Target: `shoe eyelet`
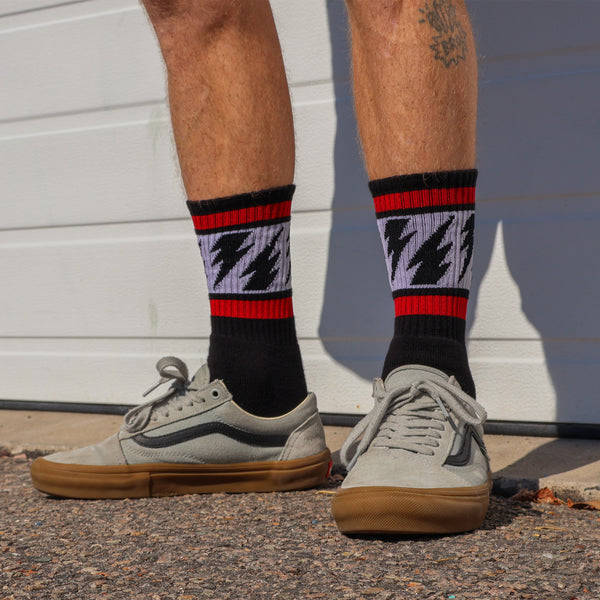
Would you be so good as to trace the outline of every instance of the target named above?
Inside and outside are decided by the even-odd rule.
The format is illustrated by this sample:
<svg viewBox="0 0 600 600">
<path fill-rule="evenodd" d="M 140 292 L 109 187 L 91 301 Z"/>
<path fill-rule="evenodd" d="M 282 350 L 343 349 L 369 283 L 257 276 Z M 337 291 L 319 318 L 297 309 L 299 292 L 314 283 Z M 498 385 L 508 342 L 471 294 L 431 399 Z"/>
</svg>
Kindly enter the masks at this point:
<svg viewBox="0 0 600 600">
<path fill-rule="evenodd" d="M 212 389 L 210 393 L 211 393 L 211 397 L 214 399 L 218 399 L 220 397 L 221 393 L 218 389 L 214 388 L 216 389 Z"/>
</svg>

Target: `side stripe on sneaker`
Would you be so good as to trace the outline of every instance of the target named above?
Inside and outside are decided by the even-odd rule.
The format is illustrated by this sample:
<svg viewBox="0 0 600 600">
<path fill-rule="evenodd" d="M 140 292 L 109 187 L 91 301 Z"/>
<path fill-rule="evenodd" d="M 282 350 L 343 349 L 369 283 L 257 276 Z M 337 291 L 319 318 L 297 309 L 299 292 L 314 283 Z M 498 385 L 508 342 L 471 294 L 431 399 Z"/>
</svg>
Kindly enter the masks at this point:
<svg viewBox="0 0 600 600">
<path fill-rule="evenodd" d="M 211 435 L 219 434 L 224 436 L 249 445 L 268 447 L 283 447 L 287 443 L 288 435 L 259 434 L 245 431 L 231 426 L 221 422 L 210 422 L 187 428 L 168 434 L 156 436 L 150 436 L 143 434 L 136 435 L 133 438 L 138 445 L 148 448 L 164 448 Z"/>
<path fill-rule="evenodd" d="M 444 463 L 445 465 L 456 466 L 460 467 L 465 466 L 470 462 L 471 452 L 472 441 L 474 440 L 479 447 L 482 453 L 487 457 L 487 453 L 483 439 L 472 425 L 468 424 L 463 431 L 462 442 L 458 452 L 452 454 L 447 457 Z"/>
</svg>

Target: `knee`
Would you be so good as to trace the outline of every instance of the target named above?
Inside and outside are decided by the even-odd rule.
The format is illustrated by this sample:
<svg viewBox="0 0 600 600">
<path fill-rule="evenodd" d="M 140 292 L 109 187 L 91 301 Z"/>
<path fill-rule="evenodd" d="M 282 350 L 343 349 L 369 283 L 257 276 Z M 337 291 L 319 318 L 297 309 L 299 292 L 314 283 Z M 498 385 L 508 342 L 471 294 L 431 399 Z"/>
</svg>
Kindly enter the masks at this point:
<svg viewBox="0 0 600 600">
<path fill-rule="evenodd" d="M 407 5 L 416 4 L 415 0 L 345 0 L 348 7 L 353 10 L 369 11 L 371 14 L 378 15 L 386 15 L 393 14 L 401 10 Z"/>
<path fill-rule="evenodd" d="M 361 27 L 372 28 L 380 30 L 397 24 L 411 4 L 416 4 L 415 0 L 346 0 L 346 4 L 354 25 Z"/>
<path fill-rule="evenodd" d="M 154 24 L 165 20 L 172 19 L 182 12 L 185 3 L 180 0 L 141 0 L 144 7 L 149 17 Z"/>
<path fill-rule="evenodd" d="M 193 36 L 199 39 L 209 39 L 219 32 L 240 24 L 244 10 L 249 5 L 243 0 L 141 0 L 158 36 L 161 45 L 170 39 Z"/>
</svg>

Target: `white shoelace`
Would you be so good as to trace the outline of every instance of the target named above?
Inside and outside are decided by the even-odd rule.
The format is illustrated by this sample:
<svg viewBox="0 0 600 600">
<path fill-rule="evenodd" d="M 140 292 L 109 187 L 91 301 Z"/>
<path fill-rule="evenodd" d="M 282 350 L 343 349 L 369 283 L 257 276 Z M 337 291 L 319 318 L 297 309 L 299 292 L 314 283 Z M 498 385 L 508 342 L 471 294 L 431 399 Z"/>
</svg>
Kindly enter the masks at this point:
<svg viewBox="0 0 600 600">
<path fill-rule="evenodd" d="M 160 375 L 159 381 L 144 393 L 143 398 L 165 383 L 171 382 L 169 389 L 160 396 L 134 408 L 125 415 L 123 428 L 131 433 L 144 427 L 152 417 L 156 419 L 160 415 L 169 417 L 169 410 L 180 409 L 185 401 L 183 390 L 195 391 L 190 385 L 187 366 L 183 361 L 175 357 L 163 357 L 157 363 L 156 367 Z"/>
<path fill-rule="evenodd" d="M 420 454 L 433 455 L 448 421 L 454 427 L 450 412 L 464 421 L 474 425 L 481 425 L 487 417 L 485 409 L 477 402 L 459 388 L 453 377 L 448 381 L 432 381 L 424 380 L 413 383 L 410 387 L 397 388 L 387 392 L 381 379 L 375 379 L 373 395 L 375 402 L 374 408 L 356 425 L 341 449 L 341 458 L 348 470 L 352 468 L 360 456 L 375 441 L 376 446 L 401 449 Z M 351 447 L 363 436 L 354 454 L 350 456 Z"/>
</svg>

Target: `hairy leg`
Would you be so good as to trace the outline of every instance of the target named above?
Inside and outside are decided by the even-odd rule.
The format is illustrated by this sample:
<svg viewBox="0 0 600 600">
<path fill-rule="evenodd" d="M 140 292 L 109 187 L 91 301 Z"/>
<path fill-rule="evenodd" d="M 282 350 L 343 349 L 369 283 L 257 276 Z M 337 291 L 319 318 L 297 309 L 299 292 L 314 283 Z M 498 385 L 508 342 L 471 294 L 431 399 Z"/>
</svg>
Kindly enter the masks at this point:
<svg viewBox="0 0 600 600">
<path fill-rule="evenodd" d="M 333 501 L 333 513 L 341 532 L 374 534 L 445 533 L 471 530 L 482 525 L 489 503 L 490 472 L 483 440 L 484 409 L 475 400 L 475 387 L 470 373 L 465 342 L 465 318 L 470 284 L 473 243 L 476 172 L 475 168 L 476 56 L 463 0 L 347 0 L 352 30 L 356 110 L 395 309 L 394 334 L 383 365 L 382 380 L 375 381 L 375 395 L 381 399 L 367 428 L 355 430 L 340 452 L 348 462 L 349 473 Z M 362 437 L 354 458 L 348 453 L 361 433 Z"/>
<path fill-rule="evenodd" d="M 173 128 L 182 175 L 188 198 L 195 200 L 210 199 L 291 184 L 294 176 L 295 149 L 291 106 L 284 67 L 277 34 L 268 0 L 142 0 L 157 35 L 167 69 L 169 99 Z"/>
<path fill-rule="evenodd" d="M 210 302 L 211 332 L 207 362 L 211 377 L 223 381 L 239 406 L 251 414 L 272 417 L 291 411 L 306 398 L 307 392 L 293 314 L 290 270 L 289 233 L 294 170 L 294 136 L 290 99 L 278 38 L 268 0 L 142 0 L 158 37 L 167 69 L 170 107 L 175 140 L 190 211 L 204 263 Z"/>
<path fill-rule="evenodd" d="M 475 138 L 477 91 L 477 65 L 475 49 L 467 12 L 462 0 L 347 0 L 352 39 L 353 69 L 356 111 L 369 179 L 379 179 L 401 174 L 430 172 L 473 168 L 475 161 Z"/>
<path fill-rule="evenodd" d="M 475 50 L 467 13 L 462 0 L 348 0 L 352 39 L 356 112 L 385 255 L 395 308 L 394 334 L 383 367 L 383 378 L 397 367 L 408 364 L 424 364 L 454 376 L 472 396 L 475 391 L 467 359 L 465 341 L 465 316 L 470 284 L 474 226 L 475 142 L 477 87 L 477 68 Z"/>
</svg>

